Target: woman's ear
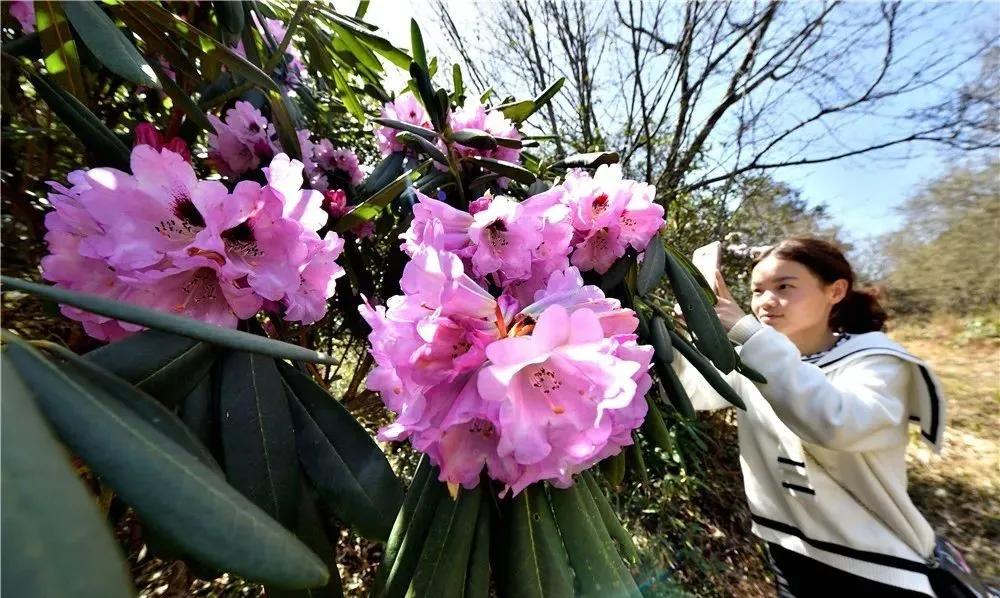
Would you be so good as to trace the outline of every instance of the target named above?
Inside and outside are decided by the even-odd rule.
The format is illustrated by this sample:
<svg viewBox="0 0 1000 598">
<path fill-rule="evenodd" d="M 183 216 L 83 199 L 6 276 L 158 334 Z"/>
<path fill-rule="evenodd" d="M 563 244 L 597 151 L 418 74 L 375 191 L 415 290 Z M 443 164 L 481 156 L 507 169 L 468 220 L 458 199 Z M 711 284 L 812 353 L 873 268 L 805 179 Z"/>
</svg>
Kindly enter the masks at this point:
<svg viewBox="0 0 1000 598">
<path fill-rule="evenodd" d="M 841 302 L 845 298 L 848 291 L 848 283 L 846 279 L 838 279 L 829 285 L 827 289 L 829 296 L 830 302 L 834 305 Z"/>
</svg>

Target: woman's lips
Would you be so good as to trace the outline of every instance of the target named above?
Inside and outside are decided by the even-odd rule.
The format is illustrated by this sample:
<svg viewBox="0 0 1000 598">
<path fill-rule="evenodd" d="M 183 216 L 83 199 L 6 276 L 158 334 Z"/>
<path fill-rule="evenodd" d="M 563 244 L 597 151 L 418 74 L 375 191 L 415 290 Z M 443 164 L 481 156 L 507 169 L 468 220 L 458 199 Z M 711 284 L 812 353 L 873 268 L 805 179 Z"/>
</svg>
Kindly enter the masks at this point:
<svg viewBox="0 0 1000 598">
<path fill-rule="evenodd" d="M 768 321 L 776 319 L 779 319 L 783 316 L 777 315 L 762 315 L 760 319 L 762 320 L 760 321 Z"/>
</svg>

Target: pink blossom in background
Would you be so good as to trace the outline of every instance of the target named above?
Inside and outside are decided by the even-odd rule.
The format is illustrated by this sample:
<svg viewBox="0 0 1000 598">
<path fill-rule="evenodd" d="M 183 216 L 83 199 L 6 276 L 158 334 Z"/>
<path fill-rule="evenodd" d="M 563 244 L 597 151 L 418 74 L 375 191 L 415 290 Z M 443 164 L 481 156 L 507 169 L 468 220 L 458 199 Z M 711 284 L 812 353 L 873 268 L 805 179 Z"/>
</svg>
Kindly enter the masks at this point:
<svg viewBox="0 0 1000 598">
<path fill-rule="evenodd" d="M 347 212 L 347 197 L 345 192 L 341 188 L 324 192 L 324 199 L 323 208 L 334 218 L 339 218 Z"/>
<path fill-rule="evenodd" d="M 285 54 L 286 60 L 284 65 L 286 82 L 292 84 L 300 84 L 307 76 L 307 71 L 303 62 L 301 53 L 294 43 L 289 43 L 286 47 Z M 265 25 L 266 28 L 273 38 L 276 44 L 280 45 L 287 33 L 287 28 L 281 20 L 264 17 Z"/>
<path fill-rule="evenodd" d="M 395 100 L 385 104 L 381 112 L 381 117 L 391 119 L 426 128 L 433 128 L 426 110 L 415 95 L 408 91 L 397 96 Z M 375 130 L 376 139 L 380 152 L 384 156 L 391 153 L 404 150 L 405 146 L 395 138 L 399 130 L 386 126 L 377 126 Z"/>
<path fill-rule="evenodd" d="M 136 125 L 134 133 L 135 139 L 135 145 L 145 144 L 150 146 L 156 150 L 167 149 L 182 156 L 187 162 L 191 162 L 191 154 L 186 142 L 182 138 L 178 137 L 166 138 L 156 127 L 149 123 L 142 122 Z"/>
<path fill-rule="evenodd" d="M 237 101 L 234 107 L 227 110 L 224 122 L 214 115 L 209 114 L 208 118 L 216 133 L 208 135 L 209 155 L 219 173 L 229 177 L 236 177 L 248 171 L 260 167 L 261 162 L 270 159 L 279 150 L 274 142 L 275 130 L 259 110 L 246 101 Z"/>
<path fill-rule="evenodd" d="M 23 33 L 33 33 L 36 29 L 36 24 L 34 0 L 10 0 L 8 3 L 10 15 L 17 20 L 21 27 Z"/>
<path fill-rule="evenodd" d="M 603 275 L 618 257 L 622 257 L 629 246 L 641 253 L 664 223 L 664 209 L 654 201 L 655 188 L 645 183 L 624 179 L 619 164 L 599 166 L 593 176 L 582 170 L 571 172 L 562 186 L 565 191 L 563 202 L 569 207 L 574 233 L 572 263 L 584 270 L 595 270 Z"/>
<path fill-rule="evenodd" d="M 365 239 L 375 234 L 375 224 L 371 221 L 366 221 L 357 225 L 350 230 L 358 239 Z"/>
<path fill-rule="evenodd" d="M 191 317 L 221 326 L 235 327 L 238 320 L 252 317 L 266 302 L 285 308 L 285 319 L 311 324 L 324 316 L 327 301 L 334 293 L 334 280 L 344 272 L 336 262 L 344 242 L 334 232 L 321 239 L 316 232 L 327 221 L 320 192 L 302 189 L 302 164 L 279 153 L 265 170 L 267 185 L 242 180 L 231 192 L 218 181 L 199 181 L 190 163 L 168 147 L 155 148 L 158 133 L 151 127 L 137 127 L 138 143 L 131 153 L 131 174 L 107 167 L 73 172 L 68 177 L 70 187 L 52 182 L 49 200 L 54 209 L 46 217 L 48 254 L 42 261 L 43 277 L 59 286 Z M 87 333 L 102 340 L 116 340 L 141 328 L 64 306 L 63 314 L 82 322 Z"/>
<path fill-rule="evenodd" d="M 517 140 L 521 140 L 521 135 L 514 124 L 499 111 L 489 111 L 476 100 L 470 98 L 465 105 L 453 111 L 449 116 L 449 124 L 453 131 L 457 132 L 469 130 L 485 131 L 495 137 Z M 516 164 L 520 164 L 520 149 L 499 146 L 491 150 L 483 150 L 461 145 L 457 142 L 452 145 L 452 150 L 460 157 L 478 156 L 488 158 L 502 160 Z M 505 188 L 509 181 L 502 177 L 497 183 L 501 188 Z M 438 145 L 443 151 L 447 150 L 443 141 L 438 141 Z"/>
<path fill-rule="evenodd" d="M 310 140 L 311 133 L 307 130 L 301 130 L 297 132 L 304 163 L 306 175 L 312 188 L 321 191 L 331 190 L 331 176 L 334 188 L 343 188 L 356 186 L 362 182 L 364 175 L 359 159 L 355 153 L 349 149 L 335 147 L 329 139 L 322 139 L 316 143 Z"/>
</svg>

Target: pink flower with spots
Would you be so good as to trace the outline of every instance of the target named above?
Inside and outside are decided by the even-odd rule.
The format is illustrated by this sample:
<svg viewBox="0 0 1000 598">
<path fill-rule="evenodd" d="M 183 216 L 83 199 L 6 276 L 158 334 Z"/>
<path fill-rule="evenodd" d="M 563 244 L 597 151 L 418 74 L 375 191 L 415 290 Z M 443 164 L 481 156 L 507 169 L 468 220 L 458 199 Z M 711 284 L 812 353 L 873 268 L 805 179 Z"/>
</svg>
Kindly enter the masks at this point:
<svg viewBox="0 0 1000 598">
<path fill-rule="evenodd" d="M 576 171 L 570 174 L 563 185 L 565 192 L 563 201 L 569 206 L 574 233 L 572 263 L 584 270 L 595 270 L 603 275 L 617 258 L 621 257 L 629 246 L 641 253 L 664 223 L 662 206 L 654 202 L 655 190 L 651 185 L 624 179 L 619 165 L 602 165 L 592 176 L 584 171 Z"/>
<path fill-rule="evenodd" d="M 433 128 L 430 119 L 425 109 L 415 95 L 410 92 L 405 92 L 396 97 L 394 101 L 385 104 L 381 112 L 382 117 L 426 128 Z M 383 156 L 396 152 L 403 151 L 406 146 L 395 138 L 399 130 L 386 126 L 377 126 L 375 132 L 378 148 Z"/>
<path fill-rule="evenodd" d="M 166 138 L 157 128 L 149 123 L 144 122 L 137 124 L 134 133 L 135 141 L 135 145 L 148 145 L 159 151 L 164 148 L 182 156 L 188 163 L 192 162 L 190 151 L 185 141 L 179 137 Z"/>
<path fill-rule="evenodd" d="M 315 143 L 310 140 L 310 132 L 305 129 L 297 131 L 307 179 L 312 188 L 323 192 L 333 189 L 346 189 L 360 184 L 364 177 L 364 173 L 360 166 L 359 158 L 352 150 L 341 148 L 336 148 L 329 139 L 322 139 Z"/>
<path fill-rule="evenodd" d="M 471 256 L 473 271 L 479 278 L 491 275 L 499 281 L 527 279 L 531 273 L 532 251 L 541 244 L 542 238 L 536 223 L 524 217 L 519 203 L 507 196 L 498 196 L 493 199 L 488 208 L 475 214 L 468 233 L 474 249 Z"/>
<path fill-rule="evenodd" d="M 595 287 L 585 286 L 575 267 L 553 273 L 547 286 L 537 292 L 539 301 L 521 310 L 507 293 L 496 299 L 467 274 L 461 258 L 438 247 L 443 228 L 438 220 L 430 220 L 424 243 L 416 245 L 412 261 L 407 264 L 401 284 L 404 294 L 390 298 L 385 307 L 361 306 L 361 313 L 372 329 L 369 339 L 376 366 L 367 379 L 367 386 L 380 394 L 387 407 L 397 413 L 396 420 L 379 431 L 381 440 L 408 440 L 440 467 L 440 480 L 474 488 L 483 469 L 516 494 L 531 483 L 546 480 L 563 487 L 572 483 L 572 476 L 632 442 L 631 432 L 642 423 L 647 408 L 643 396 L 652 383 L 648 373 L 652 349 L 636 344 L 636 316 Z"/>
<path fill-rule="evenodd" d="M 259 110 L 246 101 L 238 101 L 233 108 L 227 110 L 224 122 L 211 113 L 208 118 L 216 133 L 208 135 L 209 156 L 219 172 L 227 177 L 236 177 L 250 170 L 258 168 L 263 160 L 269 160 L 278 150 L 274 142 L 275 130 Z"/>
<path fill-rule="evenodd" d="M 43 276 L 59 286 L 179 314 L 229 328 L 258 312 L 266 302 L 285 308 L 285 319 L 309 324 L 323 317 L 336 280 L 344 272 L 335 261 L 342 250 L 343 241 L 332 232 L 323 240 L 315 232 L 327 221 L 320 192 L 302 189 L 302 164 L 280 153 L 265 170 L 267 185 L 241 180 L 230 193 L 219 181 L 199 181 L 190 163 L 173 151 L 142 142 L 131 151 L 131 174 L 104 167 L 69 174 L 70 188 L 53 182 L 49 200 L 54 209 L 46 218 L 49 255 L 42 259 Z M 141 328 L 71 308 L 64 308 L 64 315 L 82 322 L 87 333 L 102 340 L 116 340 Z M 142 128 L 138 132 L 139 141 L 156 143 L 156 131 Z"/>
</svg>

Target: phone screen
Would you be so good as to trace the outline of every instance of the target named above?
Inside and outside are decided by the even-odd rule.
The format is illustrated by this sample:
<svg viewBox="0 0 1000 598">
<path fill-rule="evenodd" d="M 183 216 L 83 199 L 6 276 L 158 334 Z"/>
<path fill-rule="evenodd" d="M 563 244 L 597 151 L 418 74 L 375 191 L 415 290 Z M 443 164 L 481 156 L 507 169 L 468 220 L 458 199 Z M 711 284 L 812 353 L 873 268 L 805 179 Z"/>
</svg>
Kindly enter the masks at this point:
<svg viewBox="0 0 1000 598">
<path fill-rule="evenodd" d="M 710 243 L 695 250 L 692 256 L 692 263 L 698 270 L 713 289 L 715 289 L 715 284 L 716 272 L 719 268 L 721 264 L 721 242 L 717 242 Z"/>
</svg>

